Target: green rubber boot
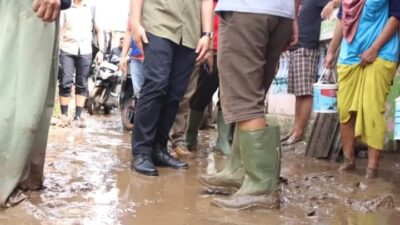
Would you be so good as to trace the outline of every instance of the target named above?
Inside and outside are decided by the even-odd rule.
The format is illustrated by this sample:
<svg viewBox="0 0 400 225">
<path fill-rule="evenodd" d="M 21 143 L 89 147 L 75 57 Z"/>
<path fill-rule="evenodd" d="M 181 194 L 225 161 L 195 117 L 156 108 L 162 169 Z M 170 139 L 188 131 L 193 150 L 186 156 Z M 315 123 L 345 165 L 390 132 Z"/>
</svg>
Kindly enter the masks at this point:
<svg viewBox="0 0 400 225">
<path fill-rule="evenodd" d="M 225 194 L 233 194 L 239 189 L 243 182 L 244 176 L 244 170 L 241 158 L 239 143 L 239 137 L 235 131 L 232 147 L 232 153 L 228 161 L 223 170 L 215 174 L 211 175 L 200 175 L 197 179 L 209 192 Z"/>
<path fill-rule="evenodd" d="M 230 125 L 225 123 L 224 118 L 223 120 L 223 115 L 222 111 L 219 111 L 218 113 L 217 122 L 218 136 L 216 144 L 216 149 L 220 151 L 222 154 L 226 155 L 230 155 L 231 153 L 231 148 L 229 140 L 230 130 Z"/>
<path fill-rule="evenodd" d="M 203 117 L 204 111 L 202 111 L 190 110 L 188 118 L 188 122 L 186 134 L 185 139 L 186 146 L 189 151 L 193 151 L 197 150 L 197 143 L 198 131 L 200 127 Z"/>
<path fill-rule="evenodd" d="M 240 144 L 241 153 L 245 170 L 245 174 L 243 183 L 239 190 L 234 195 L 227 199 L 216 199 L 212 201 L 212 204 L 219 207 L 233 209 L 259 209 L 257 208 L 268 209 L 279 208 L 279 201 L 278 188 L 280 169 L 281 147 L 280 142 L 279 127 L 268 127 L 263 129 L 255 131 L 238 131 Z"/>
</svg>

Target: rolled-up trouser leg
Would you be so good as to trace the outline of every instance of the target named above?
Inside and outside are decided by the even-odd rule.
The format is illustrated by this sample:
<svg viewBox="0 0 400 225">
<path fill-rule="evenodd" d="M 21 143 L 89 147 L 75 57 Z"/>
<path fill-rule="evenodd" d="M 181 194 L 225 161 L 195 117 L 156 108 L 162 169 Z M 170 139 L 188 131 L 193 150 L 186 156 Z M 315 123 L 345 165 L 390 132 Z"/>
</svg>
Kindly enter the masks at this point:
<svg viewBox="0 0 400 225">
<path fill-rule="evenodd" d="M 86 54 L 88 55 L 80 55 L 75 57 L 75 67 L 76 71 L 75 86 L 76 87 L 75 91 L 77 95 L 86 96 L 88 95 L 88 77 L 90 70 L 92 55 L 90 54 Z"/>
<path fill-rule="evenodd" d="M 67 53 L 61 50 L 60 51 L 60 57 L 59 55 L 60 64 L 62 68 L 59 78 L 59 95 L 63 97 L 70 97 L 71 95 L 71 90 L 74 83 L 75 63 L 75 56 Z"/>
<path fill-rule="evenodd" d="M 219 31 L 219 52 L 218 67 L 220 75 L 221 102 L 224 114 L 225 123 L 240 122 L 260 118 L 264 118 L 265 108 L 264 103 L 266 93 L 275 75 L 276 64 L 283 49 L 287 45 L 290 40 L 292 29 L 292 20 L 281 17 L 263 14 L 254 14 L 234 12 L 221 13 Z M 252 27 L 247 25 L 252 23 Z"/>
<path fill-rule="evenodd" d="M 47 98 L 52 89 L 49 85 L 52 76 L 56 76 L 51 67 L 53 56 L 54 45 L 48 43 L 54 43 L 56 32 L 54 23 L 44 23 L 32 12 L 32 0 L 21 0 L 17 3 L 10 1 L 0 1 L 0 15 L 2 15 L 0 22 L 0 111 L 0 160 L 0 207 L 5 205 L 8 198 L 19 182 L 22 176 L 33 145 L 38 133 L 44 130 L 40 128 L 44 110 L 47 106 Z"/>
</svg>

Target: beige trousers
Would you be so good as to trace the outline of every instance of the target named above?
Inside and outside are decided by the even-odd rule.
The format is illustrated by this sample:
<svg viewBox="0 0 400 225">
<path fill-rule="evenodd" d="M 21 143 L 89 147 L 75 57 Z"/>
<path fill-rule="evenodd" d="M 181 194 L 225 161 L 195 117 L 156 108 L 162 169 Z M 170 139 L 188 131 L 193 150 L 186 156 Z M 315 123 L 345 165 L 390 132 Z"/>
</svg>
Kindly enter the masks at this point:
<svg viewBox="0 0 400 225">
<path fill-rule="evenodd" d="M 185 134 L 187 127 L 187 121 L 190 103 L 190 101 L 196 90 L 200 71 L 200 67 L 199 64 L 196 64 L 193 70 L 187 89 L 182 99 L 181 99 L 178 111 L 172 128 L 170 134 L 170 138 L 172 145 L 173 149 L 174 148 L 180 145 L 184 144 L 185 138 Z"/>
</svg>

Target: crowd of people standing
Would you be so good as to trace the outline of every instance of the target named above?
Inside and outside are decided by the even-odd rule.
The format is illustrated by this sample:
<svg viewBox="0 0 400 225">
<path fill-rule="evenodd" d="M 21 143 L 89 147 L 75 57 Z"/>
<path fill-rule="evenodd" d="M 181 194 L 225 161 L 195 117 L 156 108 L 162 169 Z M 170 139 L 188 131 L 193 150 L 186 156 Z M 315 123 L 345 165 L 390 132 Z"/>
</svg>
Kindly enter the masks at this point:
<svg viewBox="0 0 400 225">
<path fill-rule="evenodd" d="M 354 144 L 357 139 L 369 146 L 369 159 L 365 178 L 376 178 L 380 154 L 383 149 L 386 122 L 384 116 L 385 104 L 399 61 L 399 45 L 400 3 L 395 0 L 341 0 L 278 0 L 274 1 L 216 0 L 131 0 L 127 30 L 120 44 L 121 70 L 127 71 L 126 57 L 130 59 L 130 70 L 137 103 L 132 140 L 132 170 L 146 176 L 159 176 L 158 167 L 188 170 L 189 166 L 185 159 L 192 156 L 197 149 L 198 130 L 205 109 L 219 88 L 218 131 L 217 149 L 229 159 L 223 170 L 217 173 L 198 176 L 198 181 L 210 191 L 231 194 L 228 198 L 214 198 L 212 205 L 228 209 L 279 208 L 278 188 L 281 163 L 281 144 L 290 145 L 302 139 L 311 112 L 312 98 L 312 84 L 316 80 L 320 28 L 322 19 L 329 17 L 335 7 L 339 7 L 338 22 L 324 64 L 326 68 L 333 68 L 339 46 L 340 50 L 337 68 L 339 77 L 338 108 L 345 159 L 340 171 L 355 170 Z M 84 128 L 84 122 L 81 115 L 88 92 L 87 78 L 93 55 L 101 59 L 105 50 L 102 33 L 95 20 L 95 10 L 81 0 L 35 0 L 33 10 L 44 22 L 52 22 L 59 16 L 61 6 L 69 9 L 61 13 L 60 22 L 47 27 L 38 19 L 31 24 L 21 17 L 15 18 L 14 14 L 31 7 L 28 0 L 23 0 L 24 4 L 17 5 L 7 2 L 0 3 L 0 15 L 7 15 L 22 26 L 15 26 L 8 41 L 35 26 L 34 38 L 25 41 L 27 46 L 45 45 L 40 38 L 42 32 L 54 44 L 41 51 L 41 66 L 35 72 L 41 80 L 26 79 L 27 74 L 17 72 L 25 84 L 13 81 L 20 85 L 1 100 L 0 105 L 11 105 L 9 109 L 0 109 L 0 129 L 11 131 L 0 135 L 0 160 L 7 163 L 0 164 L 0 206 L 12 205 L 21 201 L 12 194 L 17 188 L 24 190 L 39 190 L 42 186 L 44 161 L 49 123 L 55 92 L 55 72 L 58 49 L 62 68 L 59 79 L 59 94 L 62 114 L 67 117 L 72 85 L 75 85 L 76 106 L 74 120 Z M 269 125 L 265 118 L 265 97 L 275 76 L 280 54 L 287 49 L 290 53 L 289 93 L 296 95 L 295 125 L 291 133 L 281 136 L 279 127 Z M 18 92 L 33 84 L 39 89 L 30 90 L 30 99 L 21 99 Z M 0 71 L 7 64 L 16 65 L 17 61 L 0 59 Z M 7 53 L 7 40 L 0 44 L 0 55 Z M 0 28 L 9 26 L 10 20 L 1 20 Z M 27 47 L 30 55 L 37 49 Z M 17 158 L 18 164 L 7 159 Z M 172 141 L 172 149 L 168 148 L 168 141 Z M 27 116 L 19 111 L 34 113 Z M 60 33 L 60 47 L 56 44 Z"/>
</svg>

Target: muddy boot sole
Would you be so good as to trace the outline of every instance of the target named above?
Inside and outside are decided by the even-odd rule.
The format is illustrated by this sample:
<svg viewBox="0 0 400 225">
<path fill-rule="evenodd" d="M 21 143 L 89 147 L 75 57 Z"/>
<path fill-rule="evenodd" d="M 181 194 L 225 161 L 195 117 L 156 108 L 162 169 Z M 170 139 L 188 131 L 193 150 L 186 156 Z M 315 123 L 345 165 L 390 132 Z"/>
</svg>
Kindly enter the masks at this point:
<svg viewBox="0 0 400 225">
<path fill-rule="evenodd" d="M 217 198 L 211 201 L 212 206 L 226 209 L 239 210 L 253 210 L 264 209 L 268 210 L 273 209 L 280 209 L 280 201 L 279 196 L 276 192 L 271 194 L 262 195 L 254 196 L 233 196 L 227 199 L 223 199 Z"/>
<path fill-rule="evenodd" d="M 240 187 L 240 185 L 238 184 L 234 184 L 232 181 L 232 184 L 224 185 L 220 185 L 220 186 L 207 182 L 208 181 L 204 178 L 200 176 L 198 178 L 197 176 L 197 181 L 204 186 L 204 187 L 208 192 L 217 194 L 230 195 L 235 193 Z"/>
</svg>

